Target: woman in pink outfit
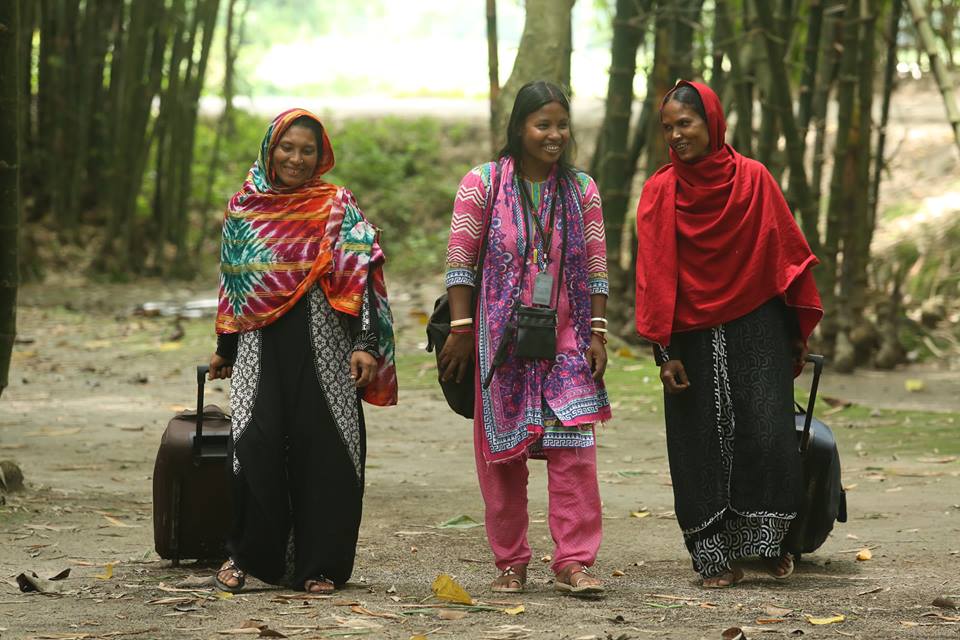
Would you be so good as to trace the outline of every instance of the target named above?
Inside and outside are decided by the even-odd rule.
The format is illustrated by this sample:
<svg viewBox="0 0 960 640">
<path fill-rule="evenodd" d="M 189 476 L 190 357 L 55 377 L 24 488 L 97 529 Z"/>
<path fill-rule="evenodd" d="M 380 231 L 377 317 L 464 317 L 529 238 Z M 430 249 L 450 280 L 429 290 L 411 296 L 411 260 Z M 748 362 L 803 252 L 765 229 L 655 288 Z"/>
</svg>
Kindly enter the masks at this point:
<svg viewBox="0 0 960 640">
<path fill-rule="evenodd" d="M 448 249 L 446 282 L 451 310 L 451 333 L 439 357 L 443 380 L 462 379 L 470 366 L 475 367 L 476 392 L 474 438 L 479 481 L 486 508 L 485 525 L 499 573 L 491 588 L 501 593 L 524 590 L 531 553 L 527 540 L 527 458 L 546 459 L 549 496 L 549 525 L 555 545 L 552 568 L 557 590 L 577 594 L 603 591 L 603 584 L 587 570 L 594 563 L 601 539 L 601 507 L 597 480 L 594 424 L 612 417 L 602 378 L 606 364 L 605 311 L 608 289 L 604 229 L 599 193 L 591 177 L 571 167 L 566 158 L 573 140 L 568 99 L 558 86 L 540 80 L 523 86 L 517 95 L 507 129 L 507 141 L 497 160 L 474 168 L 462 180 L 455 201 Z M 523 329 L 525 317 L 549 318 L 545 345 Z M 484 241 L 486 245 L 483 265 L 476 265 Z"/>
</svg>

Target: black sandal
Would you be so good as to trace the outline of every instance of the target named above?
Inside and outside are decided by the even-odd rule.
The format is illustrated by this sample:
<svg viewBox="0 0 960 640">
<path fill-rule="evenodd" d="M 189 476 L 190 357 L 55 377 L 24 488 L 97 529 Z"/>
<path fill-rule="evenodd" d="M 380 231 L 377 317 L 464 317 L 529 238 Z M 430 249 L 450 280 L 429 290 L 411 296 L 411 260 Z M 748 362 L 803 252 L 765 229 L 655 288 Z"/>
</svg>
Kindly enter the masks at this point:
<svg viewBox="0 0 960 640">
<path fill-rule="evenodd" d="M 217 588 L 222 591 L 232 593 L 238 593 L 244 588 L 246 573 L 238 567 L 232 558 L 229 558 L 216 573 L 214 577 L 214 583 Z M 220 579 L 220 575 L 229 571 L 229 577 L 233 578 L 237 580 L 237 584 L 232 587 Z"/>
</svg>

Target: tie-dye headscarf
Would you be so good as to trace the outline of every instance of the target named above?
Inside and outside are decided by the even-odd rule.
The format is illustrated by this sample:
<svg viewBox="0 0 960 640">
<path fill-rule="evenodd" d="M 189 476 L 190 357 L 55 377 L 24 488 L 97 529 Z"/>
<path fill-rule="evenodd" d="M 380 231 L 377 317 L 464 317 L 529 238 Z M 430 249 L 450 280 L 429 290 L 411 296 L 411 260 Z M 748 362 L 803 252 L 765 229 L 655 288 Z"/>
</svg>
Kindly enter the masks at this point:
<svg viewBox="0 0 960 640">
<path fill-rule="evenodd" d="M 365 390 L 364 398 L 375 405 L 396 403 L 396 380 L 393 362 L 393 331 L 382 271 L 384 255 L 377 241 L 375 227 L 366 220 L 349 190 L 324 181 L 321 176 L 334 167 L 334 156 L 331 144 L 318 117 L 305 109 L 291 109 L 278 115 L 269 126 L 261 144 L 259 154 L 242 187 L 230 200 L 224 217 L 221 253 L 221 273 L 216 331 L 222 334 L 255 330 L 271 324 L 294 306 L 315 283 L 322 288 L 332 308 L 355 317 L 360 313 L 368 277 L 372 282 L 379 325 L 381 362 L 376 381 Z M 274 149 L 294 121 L 303 115 L 315 120 L 323 131 L 318 160 L 314 173 L 302 186 L 286 188 L 277 178 L 271 159 Z"/>
</svg>

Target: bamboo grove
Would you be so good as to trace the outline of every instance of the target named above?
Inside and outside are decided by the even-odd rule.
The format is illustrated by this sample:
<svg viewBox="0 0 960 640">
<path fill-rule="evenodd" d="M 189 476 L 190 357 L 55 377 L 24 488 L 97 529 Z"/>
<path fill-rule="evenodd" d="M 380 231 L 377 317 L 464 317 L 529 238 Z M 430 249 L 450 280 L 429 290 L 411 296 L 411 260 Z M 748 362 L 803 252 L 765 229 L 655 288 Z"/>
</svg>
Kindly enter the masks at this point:
<svg viewBox="0 0 960 640">
<path fill-rule="evenodd" d="M 18 39 L 21 120 L 19 135 L 24 152 L 21 177 L 26 224 L 42 222 L 46 228 L 55 228 L 61 242 L 89 244 L 91 228 L 96 227 L 103 244 L 96 249 L 95 269 L 117 275 L 149 272 L 174 273 L 187 267 L 191 253 L 188 219 L 197 111 L 221 0 L 19 0 L 20 16 Z M 145 175 L 151 174 L 149 193 L 145 186 Z M 32 264 L 28 255 L 21 264 Z"/>
<path fill-rule="evenodd" d="M 822 265 L 816 270 L 826 312 L 816 347 L 825 351 L 840 371 L 869 362 L 889 368 L 905 359 L 897 334 L 903 311 L 897 301 L 904 272 L 871 278 L 870 246 L 877 219 L 877 192 L 885 171 L 886 135 L 898 53 L 904 45 L 929 57 L 950 121 L 960 146 L 960 122 L 947 66 L 955 66 L 949 52 L 944 62 L 937 39 L 950 40 L 944 49 L 951 52 L 957 9 L 954 3 L 913 0 L 682 0 L 616 0 L 607 106 L 591 169 L 603 194 L 610 254 L 621 258 L 611 261 L 611 271 L 623 288 L 622 299 L 631 299 L 632 219 L 628 207 L 632 188 L 635 197 L 643 179 L 667 161 L 656 115 L 658 104 L 677 78 L 703 78 L 721 97 L 731 126 L 728 138 L 740 152 L 762 161 L 781 182 L 787 198 Z M 638 109 L 633 109 L 635 74 L 645 72 L 647 91 Z M 932 31 L 927 11 L 935 9 L 941 34 Z M 637 69 L 637 59 L 650 61 L 647 69 Z"/>
</svg>

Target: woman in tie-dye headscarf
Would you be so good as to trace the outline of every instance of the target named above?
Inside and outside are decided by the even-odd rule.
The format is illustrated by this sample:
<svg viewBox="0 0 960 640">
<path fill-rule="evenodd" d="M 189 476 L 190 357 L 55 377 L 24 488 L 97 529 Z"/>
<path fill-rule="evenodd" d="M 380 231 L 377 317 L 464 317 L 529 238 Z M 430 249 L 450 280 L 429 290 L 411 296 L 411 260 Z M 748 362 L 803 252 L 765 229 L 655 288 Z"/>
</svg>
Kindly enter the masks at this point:
<svg viewBox="0 0 960 640">
<path fill-rule="evenodd" d="M 395 405 L 397 393 L 391 316 L 382 272 L 384 257 L 377 241 L 376 228 L 365 219 L 351 191 L 324 181 L 321 176 L 334 166 L 333 148 L 318 118 L 307 110 L 293 109 L 280 114 L 270 125 L 244 185 L 231 199 L 224 218 L 216 352 L 210 359 L 210 379 L 232 377 L 232 458 L 235 516 L 228 542 L 229 558 L 215 576 L 217 587 L 231 592 L 242 589 L 247 573 L 272 584 L 287 584 L 311 593 L 328 593 L 347 581 L 353 569 L 364 485 L 365 431 L 360 398 L 377 405 Z"/>
</svg>

